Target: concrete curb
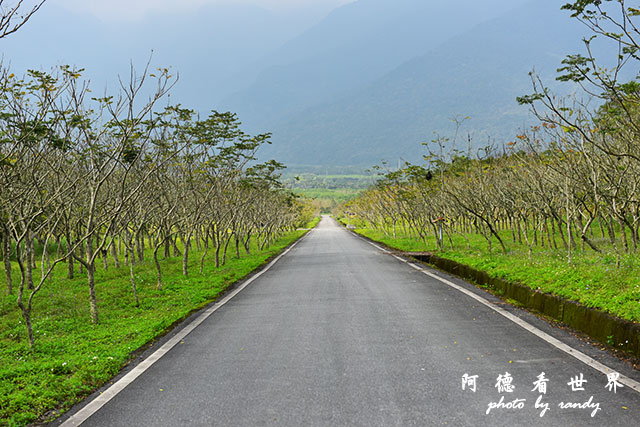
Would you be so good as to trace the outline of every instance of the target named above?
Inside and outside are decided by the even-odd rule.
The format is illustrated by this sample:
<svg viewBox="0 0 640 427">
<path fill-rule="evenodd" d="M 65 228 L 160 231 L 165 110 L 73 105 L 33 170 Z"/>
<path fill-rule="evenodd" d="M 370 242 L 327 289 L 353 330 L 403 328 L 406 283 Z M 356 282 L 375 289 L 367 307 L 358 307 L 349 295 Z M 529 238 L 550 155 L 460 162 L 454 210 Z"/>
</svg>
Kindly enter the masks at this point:
<svg viewBox="0 0 640 427">
<path fill-rule="evenodd" d="M 640 324 L 619 318 L 599 310 L 588 307 L 578 302 L 566 299 L 552 294 L 539 291 L 517 282 L 511 282 L 503 279 L 490 277 L 487 273 L 458 262 L 431 254 L 424 255 L 412 255 L 415 259 L 427 263 L 447 272 L 465 279 L 473 280 L 476 284 L 489 288 L 499 295 L 516 301 L 523 306 L 536 311 L 586 334 L 597 341 L 611 345 L 618 349 L 624 350 L 640 358 Z"/>
</svg>

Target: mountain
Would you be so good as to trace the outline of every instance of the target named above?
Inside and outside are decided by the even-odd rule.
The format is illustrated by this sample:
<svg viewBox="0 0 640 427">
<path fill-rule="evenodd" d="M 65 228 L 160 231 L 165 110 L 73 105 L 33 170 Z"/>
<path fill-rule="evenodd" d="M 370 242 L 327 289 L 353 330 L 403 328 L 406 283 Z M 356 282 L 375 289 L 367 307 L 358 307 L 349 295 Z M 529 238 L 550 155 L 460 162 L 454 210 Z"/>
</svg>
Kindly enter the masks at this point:
<svg viewBox="0 0 640 427">
<path fill-rule="evenodd" d="M 13 72 L 19 75 L 28 68 L 47 69 L 56 64 L 70 64 L 86 68 L 85 75 L 91 79 L 94 92 L 100 93 L 107 84 L 111 89 L 118 84 L 117 74 L 127 77 L 131 60 L 140 71 L 153 49 L 152 67 L 170 66 L 181 75 L 170 99 L 206 114 L 210 109 L 236 111 L 249 132 L 274 131 L 274 144 L 263 151 L 260 156 L 298 165 L 371 165 L 385 159 L 395 162 L 399 158 L 415 161 L 421 159 L 421 142 L 432 139 L 434 130 L 447 137 L 452 134 L 451 116 L 470 117 L 462 131 L 473 133 L 476 143 L 484 143 L 489 136 L 502 140 L 511 137 L 528 120 L 527 109 L 516 105 L 515 97 L 532 91 L 527 74 L 534 65 L 551 83 L 563 56 L 581 50 L 582 27 L 560 10 L 561 3 L 556 0 L 458 0 L 450 3 L 437 0 L 359 0 L 338 8 L 323 18 L 320 10 L 301 9 L 287 14 L 239 3 L 216 3 L 171 14 L 157 13 L 136 21 L 101 21 L 89 15 L 60 8 L 49 1 L 21 31 L 0 41 L 4 64 L 10 63 Z"/>
<path fill-rule="evenodd" d="M 529 73 L 534 67 L 553 88 L 558 88 L 554 78 L 561 61 L 567 54 L 581 51 L 584 29 L 560 10 L 557 2 L 550 0 L 536 0 L 474 28 L 409 61 L 368 85 L 365 89 L 305 110 L 274 124 L 274 144 L 263 153 L 264 157 L 273 156 L 288 164 L 347 165 L 373 165 L 384 159 L 394 162 L 400 159 L 419 161 L 426 150 L 419 143 L 433 139 L 434 131 L 451 138 L 455 126 L 450 118 L 471 116 L 462 126 L 463 138 L 469 131 L 473 136 L 475 146 L 486 144 L 489 137 L 502 141 L 513 139 L 518 129 L 532 122 L 526 107 L 518 106 L 514 98 L 532 92 Z"/>
<path fill-rule="evenodd" d="M 456 34 L 464 33 L 468 28 L 524 3 L 525 0 L 459 0 L 452 3 L 434 0 L 359 0 L 336 9 L 321 22 L 256 63 L 253 68 L 258 71 L 255 82 L 249 87 L 223 100 L 222 107 L 237 112 L 251 130 L 269 129 L 273 122 L 287 116 L 361 89 L 392 70 L 402 63 L 439 45 Z"/>
</svg>

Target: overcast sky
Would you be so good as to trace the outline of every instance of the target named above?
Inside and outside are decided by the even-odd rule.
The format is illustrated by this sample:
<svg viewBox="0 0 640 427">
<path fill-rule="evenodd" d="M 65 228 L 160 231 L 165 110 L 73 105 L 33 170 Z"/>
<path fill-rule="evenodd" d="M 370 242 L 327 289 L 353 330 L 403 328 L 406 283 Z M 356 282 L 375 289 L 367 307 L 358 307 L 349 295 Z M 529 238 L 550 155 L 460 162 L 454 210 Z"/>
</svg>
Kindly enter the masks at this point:
<svg viewBox="0 0 640 427">
<path fill-rule="evenodd" d="M 332 8 L 355 0 L 105 0 L 48 0 L 48 1 L 77 11 L 87 12 L 103 20 L 138 19 L 150 12 L 177 12 L 190 8 L 196 8 L 203 5 L 219 3 L 252 4 L 268 9 L 296 9 L 310 6 Z"/>
</svg>

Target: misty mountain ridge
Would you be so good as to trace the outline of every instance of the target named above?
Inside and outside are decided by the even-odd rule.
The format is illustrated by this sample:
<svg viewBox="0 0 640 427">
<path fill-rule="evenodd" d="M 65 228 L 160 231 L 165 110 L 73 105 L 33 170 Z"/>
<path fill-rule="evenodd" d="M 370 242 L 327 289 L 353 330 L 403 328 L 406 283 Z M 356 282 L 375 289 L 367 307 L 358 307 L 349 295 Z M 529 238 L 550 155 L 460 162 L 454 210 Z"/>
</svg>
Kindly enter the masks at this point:
<svg viewBox="0 0 640 427">
<path fill-rule="evenodd" d="M 461 128 L 463 139 L 470 133 L 475 149 L 491 140 L 499 144 L 513 139 L 520 130 L 536 122 L 526 107 L 517 104 L 516 97 L 532 92 L 529 73 L 534 67 L 551 89 L 560 93 L 568 93 L 576 87 L 555 82 L 556 71 L 567 54 L 583 51 L 582 39 L 586 30 L 560 9 L 556 2 L 536 0 L 521 6 L 495 19 L 476 26 L 465 33 L 452 38 L 424 54 L 405 63 L 358 91 L 312 107 L 276 123 L 274 127 L 274 144 L 264 151 L 263 156 L 274 156 L 288 164 L 303 164 L 311 158 L 317 164 L 356 165 L 371 165 L 386 159 L 394 163 L 399 159 L 418 162 L 426 152 L 420 143 L 433 139 L 435 133 L 451 138 L 455 130 L 454 118 L 470 117 Z"/>
<path fill-rule="evenodd" d="M 238 113 L 251 128 L 257 130 L 271 127 L 273 122 L 306 109 L 362 89 L 403 63 L 439 45 L 467 28 L 521 4 L 526 0 L 502 0 L 442 2 L 418 0 L 361 0 L 336 9 L 320 23 L 289 42 L 256 64 L 256 69 L 264 69 L 250 87 L 222 101 L 224 108 Z"/>
<path fill-rule="evenodd" d="M 419 161 L 425 149 L 419 143 L 433 139 L 435 131 L 444 136 L 453 135 L 453 117 L 472 117 L 463 124 L 463 136 L 469 131 L 478 145 L 493 137 L 497 142 L 511 140 L 518 129 L 532 123 L 526 107 L 517 106 L 515 97 L 532 92 L 528 73 L 534 66 L 554 89 L 570 90 L 554 81 L 556 71 L 566 54 L 584 51 L 581 39 L 588 32 L 553 0 L 500 0 L 443 2 L 432 0 L 358 0 L 335 9 L 323 18 L 318 12 L 289 16 L 249 5 L 215 4 L 177 14 L 155 13 L 138 22 L 106 23 L 86 14 L 72 13 L 48 3 L 22 30 L 0 42 L 1 53 L 17 75 L 29 68 L 49 69 L 56 64 L 71 64 L 84 68 L 95 92 L 117 85 L 117 74 L 127 77 L 131 60 L 140 71 L 153 51 L 152 66 L 169 66 L 181 76 L 171 93 L 171 101 L 207 114 L 212 109 L 237 112 L 248 133 L 273 131 L 273 144 L 260 152 L 261 159 L 274 158 L 291 165 L 373 165 L 382 159 Z"/>
</svg>

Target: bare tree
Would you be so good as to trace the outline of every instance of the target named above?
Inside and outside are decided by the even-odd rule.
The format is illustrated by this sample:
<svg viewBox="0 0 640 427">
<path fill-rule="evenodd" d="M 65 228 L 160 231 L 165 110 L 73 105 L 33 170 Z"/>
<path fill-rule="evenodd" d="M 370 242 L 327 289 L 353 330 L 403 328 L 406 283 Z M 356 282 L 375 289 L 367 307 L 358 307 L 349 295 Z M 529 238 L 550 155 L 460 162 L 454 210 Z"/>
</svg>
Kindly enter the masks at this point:
<svg viewBox="0 0 640 427">
<path fill-rule="evenodd" d="M 29 6 L 25 5 L 23 0 L 12 1 L 0 0 L 0 38 L 3 38 L 11 34 L 16 32 L 39 10 L 46 0 L 39 1 L 35 2 L 35 5 Z"/>
</svg>

